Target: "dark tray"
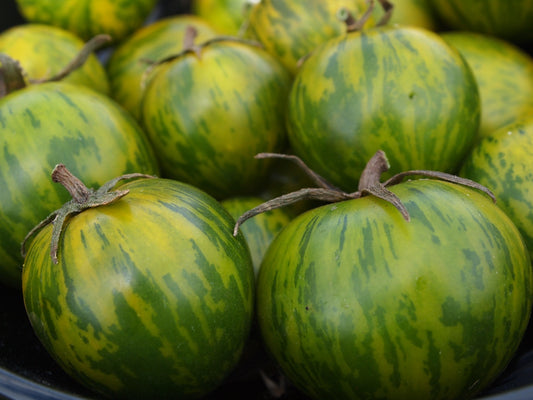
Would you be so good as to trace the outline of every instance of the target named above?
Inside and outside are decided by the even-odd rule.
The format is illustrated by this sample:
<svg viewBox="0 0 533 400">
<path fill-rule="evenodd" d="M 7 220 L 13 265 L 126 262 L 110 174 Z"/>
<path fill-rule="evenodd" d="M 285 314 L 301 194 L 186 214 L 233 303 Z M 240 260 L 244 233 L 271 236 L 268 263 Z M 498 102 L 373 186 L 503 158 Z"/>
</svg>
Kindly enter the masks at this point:
<svg viewBox="0 0 533 400">
<path fill-rule="evenodd" d="M 25 313 L 21 291 L 0 286 L 0 398 L 16 400 L 66 400 L 97 399 L 98 396 L 78 384 L 61 369 L 49 355 L 34 334 Z M 502 400 L 533 400 L 533 333 L 530 327 L 521 346 L 512 362 L 500 377 L 479 399 Z M 270 399 L 268 392 L 259 375 L 259 367 L 266 356 L 259 350 L 253 358 L 237 368 L 234 374 L 229 377 L 216 392 L 212 393 L 206 400 L 222 399 L 230 397 L 235 400 Z M 285 399 L 304 400 L 305 398 L 290 386 Z"/>
</svg>

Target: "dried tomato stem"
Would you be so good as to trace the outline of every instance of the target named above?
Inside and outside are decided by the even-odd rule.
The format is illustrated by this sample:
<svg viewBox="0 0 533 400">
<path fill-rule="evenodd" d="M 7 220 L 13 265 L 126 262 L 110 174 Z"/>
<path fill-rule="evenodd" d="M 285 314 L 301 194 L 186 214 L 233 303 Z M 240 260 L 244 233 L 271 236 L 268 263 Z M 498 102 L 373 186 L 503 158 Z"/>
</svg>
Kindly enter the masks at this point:
<svg viewBox="0 0 533 400">
<path fill-rule="evenodd" d="M 92 192 L 92 191 L 83 184 L 83 182 L 76 177 L 62 164 L 57 164 L 54 169 L 51 176 L 53 182 L 60 183 L 70 194 L 73 200 L 78 203 L 82 203 L 87 201 Z"/>
<path fill-rule="evenodd" d="M 85 44 L 73 60 L 57 74 L 51 77 L 47 78 L 31 80 L 30 83 L 40 83 L 56 81 L 61 81 L 73 72 L 84 65 L 89 56 L 95 51 L 100 48 L 105 44 L 111 42 L 111 37 L 105 34 L 101 34 L 95 36 L 87 42 Z"/>
<path fill-rule="evenodd" d="M 327 189 L 331 189 L 341 191 L 307 166 L 300 158 L 294 155 L 290 155 L 277 153 L 258 153 L 254 158 L 258 159 L 273 158 L 287 159 L 297 164 L 308 177 L 318 186 Z"/>
<path fill-rule="evenodd" d="M 315 182 L 320 188 L 304 188 L 272 199 L 244 213 L 237 219 L 233 233 L 236 237 L 241 224 L 254 216 L 273 209 L 286 206 L 301 200 L 311 199 L 330 203 L 359 198 L 369 194 L 382 199 L 393 205 L 401 214 L 406 221 L 410 221 L 410 216 L 406 208 L 397 195 L 386 188 L 389 186 L 400 182 L 407 176 L 418 175 L 447 181 L 480 190 L 487 194 L 495 201 L 495 197 L 490 190 L 476 182 L 450 174 L 435 171 L 419 170 L 413 170 L 397 174 L 383 183 L 380 182 L 381 175 L 388 170 L 390 166 L 385 153 L 379 149 L 366 165 L 361 175 L 357 192 L 347 193 L 331 185 L 323 178 L 313 172 L 299 157 L 274 153 L 260 153 L 255 158 L 283 158 L 296 162 Z"/>
<path fill-rule="evenodd" d="M 367 9 L 363 15 L 359 19 L 355 19 L 352 13 L 347 9 L 343 7 L 337 13 L 337 17 L 346 24 L 347 32 L 352 32 L 361 31 L 366 23 L 367 23 L 374 9 L 374 0 L 369 0 L 369 4 Z"/>
<path fill-rule="evenodd" d="M 380 4 L 384 11 L 384 13 L 380 20 L 377 22 L 376 26 L 383 26 L 388 24 L 392 16 L 392 15 L 394 8 L 394 4 L 387 0 L 377 0 L 381 3 Z"/>
<path fill-rule="evenodd" d="M 0 98 L 4 97 L 10 93 L 23 88 L 27 86 L 24 77 L 24 72 L 19 62 L 10 57 L 4 53 L 0 53 Z"/>
</svg>

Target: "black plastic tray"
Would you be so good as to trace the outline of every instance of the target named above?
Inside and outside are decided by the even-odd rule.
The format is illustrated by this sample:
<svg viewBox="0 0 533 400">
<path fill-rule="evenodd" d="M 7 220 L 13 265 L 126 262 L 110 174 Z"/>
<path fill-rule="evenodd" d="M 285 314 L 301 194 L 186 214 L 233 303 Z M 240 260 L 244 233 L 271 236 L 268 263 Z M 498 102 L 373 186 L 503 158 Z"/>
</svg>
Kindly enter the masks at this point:
<svg viewBox="0 0 533 400">
<path fill-rule="evenodd" d="M 55 363 L 35 336 L 26 315 L 20 291 L 5 287 L 0 287 L 0 398 L 19 400 L 65 400 L 98 399 L 98 396 L 78 384 L 72 379 Z M 533 342 L 530 328 L 517 354 L 506 370 L 492 386 L 479 398 L 495 400 L 533 400 Z M 261 380 L 257 366 L 252 363 L 238 367 L 235 373 L 215 392 L 208 397 L 210 400 L 230 397 L 234 399 L 269 399 L 268 392 Z M 289 390 L 286 399 L 305 399 L 294 390 Z"/>
</svg>

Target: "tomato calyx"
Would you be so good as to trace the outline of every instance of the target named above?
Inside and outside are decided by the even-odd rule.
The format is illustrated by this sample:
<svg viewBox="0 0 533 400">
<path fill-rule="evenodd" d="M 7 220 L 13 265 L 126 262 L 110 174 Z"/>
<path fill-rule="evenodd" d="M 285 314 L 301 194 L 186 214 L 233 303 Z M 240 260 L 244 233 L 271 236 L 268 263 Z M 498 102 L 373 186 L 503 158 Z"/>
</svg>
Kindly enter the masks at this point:
<svg viewBox="0 0 533 400">
<path fill-rule="evenodd" d="M 238 218 L 234 227 L 234 237 L 238 234 L 239 227 L 248 219 L 256 215 L 303 200 L 316 200 L 331 203 L 360 198 L 369 195 L 383 199 L 393 205 L 401 214 L 406 222 L 410 221 L 408 210 L 398 197 L 386 187 L 401 183 L 405 177 L 420 176 L 441 180 L 477 189 L 487 194 L 495 202 L 495 196 L 488 188 L 474 181 L 451 174 L 438 171 L 424 170 L 410 170 L 396 174 L 384 182 L 380 181 L 381 175 L 389 169 L 390 165 L 384 151 L 378 150 L 365 166 L 360 178 L 357 191 L 348 193 L 332 185 L 319 175 L 310 169 L 298 156 L 273 153 L 259 153 L 254 157 L 259 159 L 270 158 L 280 158 L 290 160 L 299 165 L 318 187 L 305 188 L 271 199 L 244 213 Z"/>
<path fill-rule="evenodd" d="M 21 247 L 21 253 L 24 258 L 26 251 L 25 246 L 30 237 L 50 223 L 53 224 L 52 236 L 50 253 L 53 263 L 58 264 L 57 250 L 58 252 L 59 241 L 66 219 L 71 215 L 80 213 L 87 209 L 107 205 L 112 203 L 128 194 L 130 190 L 112 190 L 119 181 L 135 178 L 155 178 L 155 176 L 145 174 L 137 173 L 126 174 L 112 179 L 104 184 L 96 190 L 86 187 L 84 183 L 70 172 L 64 164 L 57 164 L 51 174 L 53 182 L 62 184 L 72 197 L 72 199 L 66 203 L 59 209 L 53 212 L 30 231 L 23 240 Z"/>
<path fill-rule="evenodd" d="M 105 34 L 101 34 L 94 37 L 86 43 L 70 63 L 55 75 L 51 77 L 39 79 L 28 79 L 24 70 L 18 61 L 4 53 L 0 53 L 0 99 L 13 92 L 24 88 L 31 84 L 36 84 L 61 81 L 73 72 L 84 65 L 88 57 L 95 51 L 107 43 L 111 41 L 111 37 Z"/>
</svg>

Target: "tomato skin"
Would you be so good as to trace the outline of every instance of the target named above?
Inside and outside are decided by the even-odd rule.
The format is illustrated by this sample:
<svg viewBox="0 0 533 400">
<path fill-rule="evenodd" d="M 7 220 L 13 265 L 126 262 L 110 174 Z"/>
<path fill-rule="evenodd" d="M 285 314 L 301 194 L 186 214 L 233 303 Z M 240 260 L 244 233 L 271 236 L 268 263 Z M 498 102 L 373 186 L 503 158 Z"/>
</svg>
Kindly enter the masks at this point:
<svg viewBox="0 0 533 400">
<path fill-rule="evenodd" d="M 246 19 L 249 5 L 249 0 L 192 0 L 192 12 L 206 21 L 221 34 L 230 35 L 238 35 L 240 30 Z"/>
<path fill-rule="evenodd" d="M 359 399 L 377 398 L 400 399 L 462 399 L 471 397 L 490 384 L 506 366 L 516 350 L 526 329 L 531 309 L 533 280 L 529 254 L 516 226 L 486 195 L 453 184 L 419 179 L 389 187 L 405 205 L 411 216 L 410 222 L 405 221 L 394 206 L 371 196 L 323 206 L 303 213 L 288 224 L 272 243 L 263 260 L 257 283 L 257 317 L 266 346 L 290 381 L 312 398 Z"/>
<path fill-rule="evenodd" d="M 109 398 L 146 399 L 157 393 L 158 398 L 200 398 L 217 387 L 236 365 L 246 343 L 251 325 L 254 300 L 254 276 L 251 258 L 243 235 L 233 236 L 233 219 L 217 201 L 194 187 L 176 181 L 156 178 L 137 180 L 118 186 L 116 190 L 129 190 L 128 194 L 111 204 L 86 210 L 69 218 L 64 227 L 58 248 L 58 264 L 53 263 L 50 256 L 51 226 L 46 227 L 31 241 L 24 264 L 22 285 L 24 302 L 31 323 L 38 337 L 51 355 L 68 374 L 88 388 Z"/>
</svg>

